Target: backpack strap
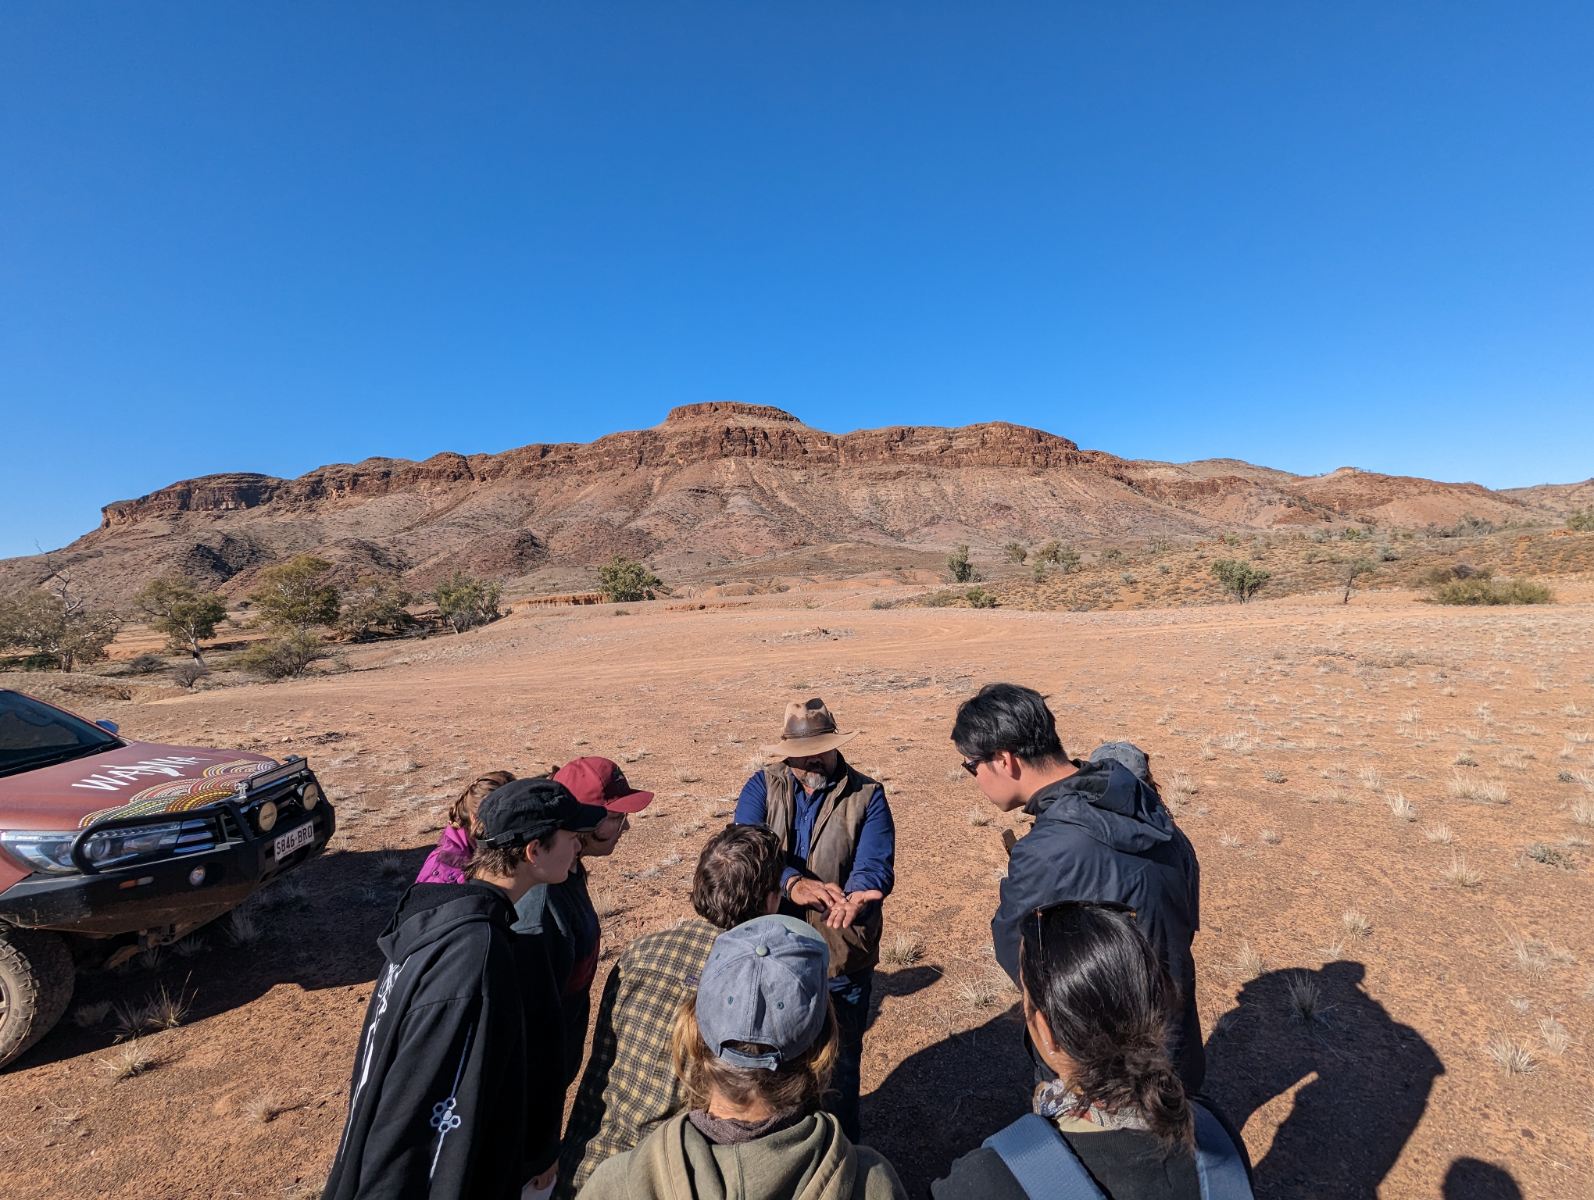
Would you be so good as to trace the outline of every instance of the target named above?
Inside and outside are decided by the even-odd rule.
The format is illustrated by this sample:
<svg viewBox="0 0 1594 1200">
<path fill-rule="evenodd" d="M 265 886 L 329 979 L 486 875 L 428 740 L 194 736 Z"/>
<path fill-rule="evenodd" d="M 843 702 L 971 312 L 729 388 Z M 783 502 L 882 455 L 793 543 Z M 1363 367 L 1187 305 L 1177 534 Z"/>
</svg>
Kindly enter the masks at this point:
<svg viewBox="0 0 1594 1200">
<path fill-rule="evenodd" d="M 1030 1200 L 1106 1200 L 1105 1195 L 1095 1183 L 1073 1150 L 1051 1122 L 1034 1114 L 1027 1114 L 987 1139 L 982 1145 L 996 1152 Z"/>
<path fill-rule="evenodd" d="M 1196 1164 L 1202 1200 L 1253 1200 L 1253 1194 L 1240 1153 L 1225 1129 L 1211 1112 L 1199 1103 L 1192 1101 L 1196 1147 Z"/>
</svg>

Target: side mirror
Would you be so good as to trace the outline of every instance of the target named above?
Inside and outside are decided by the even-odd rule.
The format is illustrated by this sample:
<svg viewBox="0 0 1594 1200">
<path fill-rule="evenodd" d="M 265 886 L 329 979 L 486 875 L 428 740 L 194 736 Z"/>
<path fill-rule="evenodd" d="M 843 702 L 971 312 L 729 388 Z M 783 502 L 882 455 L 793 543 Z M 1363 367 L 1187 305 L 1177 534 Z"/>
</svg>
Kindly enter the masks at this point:
<svg viewBox="0 0 1594 1200">
<path fill-rule="evenodd" d="M 98 719 L 93 723 L 109 733 L 114 735 L 119 732 L 119 727 L 117 723 L 108 719 Z"/>
</svg>

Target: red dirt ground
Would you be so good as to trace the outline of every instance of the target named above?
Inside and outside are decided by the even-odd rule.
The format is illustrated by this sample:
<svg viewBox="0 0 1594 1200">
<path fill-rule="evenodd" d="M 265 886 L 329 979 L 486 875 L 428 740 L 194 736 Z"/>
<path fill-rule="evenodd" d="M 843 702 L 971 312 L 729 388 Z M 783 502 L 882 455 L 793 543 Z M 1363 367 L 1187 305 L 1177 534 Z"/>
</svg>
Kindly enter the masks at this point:
<svg viewBox="0 0 1594 1200">
<path fill-rule="evenodd" d="M 314 1196 L 338 1138 L 355 1036 L 379 959 L 372 942 L 436 834 L 445 801 L 474 773 L 499 766 L 525 772 L 587 752 L 625 759 L 632 780 L 661 794 L 593 881 L 619 908 L 606 922 L 606 958 L 632 937 L 686 913 L 690 864 L 776 729 L 787 699 L 822 694 L 845 725 L 862 729 L 853 758 L 886 782 L 899 827 L 898 888 L 886 907 L 887 931 L 921 938 L 922 960 L 882 969 L 864 1067 L 866 1134 L 918 1193 L 958 1153 L 1016 1114 L 1026 1101 L 1013 995 L 989 954 L 988 924 L 1004 859 L 998 834 L 1021 817 L 989 817 L 946 739 L 955 705 L 984 681 L 1013 678 L 1049 692 L 1071 752 L 1124 736 L 1148 748 L 1171 803 L 1202 857 L 1205 925 L 1196 946 L 1212 1090 L 1244 1127 L 1263 1197 L 1403 1197 L 1456 1196 L 1510 1195 L 1461 1184 L 1491 1163 L 1529 1197 L 1588 1195 L 1593 941 L 1587 820 L 1594 820 L 1594 589 L 1568 584 L 1553 608 L 1485 611 L 1434 608 L 1398 594 L 1365 594 L 1345 608 L 1328 595 L 1199 609 L 1074 614 L 868 608 L 877 591 L 792 594 L 702 610 L 655 605 L 524 610 L 473 634 L 355 649 L 346 674 L 92 706 L 136 737 L 307 754 L 340 807 L 334 849 L 251 906 L 260 940 L 234 946 L 214 927 L 198 953 L 81 977 L 73 1018 L 0 1078 L 7 1197 Z M 95 1001 L 144 998 L 162 985 L 191 1001 L 182 1025 L 139 1039 L 154 1069 L 118 1082 L 108 1072 L 115 1016 L 96 1019 Z M 1504 1038 L 1533 1053 L 1532 1071 L 1507 1075 L 1487 1047 Z M 1318 1015 L 1303 1022 L 1289 1000 L 1290 984 L 1316 984 Z M 1478 780 L 1503 784 L 1505 802 L 1471 802 Z M 1481 878 L 1469 887 L 1445 878 L 1458 858 Z M 1396 791 L 1417 810 L 1407 821 L 1390 804 Z"/>
</svg>

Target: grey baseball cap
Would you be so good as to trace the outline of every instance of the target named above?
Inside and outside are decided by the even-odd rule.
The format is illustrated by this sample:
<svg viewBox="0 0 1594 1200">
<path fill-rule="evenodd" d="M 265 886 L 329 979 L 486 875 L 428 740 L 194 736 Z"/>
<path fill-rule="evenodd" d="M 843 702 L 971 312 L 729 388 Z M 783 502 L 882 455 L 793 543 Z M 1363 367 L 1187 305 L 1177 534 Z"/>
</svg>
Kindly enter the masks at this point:
<svg viewBox="0 0 1594 1200">
<path fill-rule="evenodd" d="M 1107 761 L 1115 761 L 1129 770 L 1143 783 L 1149 782 L 1148 756 L 1138 747 L 1129 742 L 1110 742 L 1098 747 L 1089 754 L 1089 761 L 1096 763 Z"/>
<path fill-rule="evenodd" d="M 807 923 L 788 916 L 772 915 L 755 918 L 719 935 L 702 970 L 696 1000 L 696 1014 L 703 1041 L 718 1058 L 737 1068 L 771 1070 L 809 1050 L 824 1028 L 829 1003 L 827 977 L 829 950 L 822 936 Z M 727 1043 L 754 1043 L 771 1048 L 766 1054 L 747 1054 Z"/>
</svg>

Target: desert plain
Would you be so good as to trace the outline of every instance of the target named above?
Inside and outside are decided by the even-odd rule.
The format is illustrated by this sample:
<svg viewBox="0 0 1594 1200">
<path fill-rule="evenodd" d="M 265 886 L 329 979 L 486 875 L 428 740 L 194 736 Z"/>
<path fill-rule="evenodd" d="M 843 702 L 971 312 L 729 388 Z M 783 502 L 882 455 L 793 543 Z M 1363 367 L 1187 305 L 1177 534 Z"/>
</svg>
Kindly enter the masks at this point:
<svg viewBox="0 0 1594 1200">
<path fill-rule="evenodd" d="M 864 1136 L 894 1162 L 913 1194 L 1026 1105 L 1026 1072 L 1014 992 L 990 955 L 989 923 L 1005 861 L 1000 832 L 1027 823 L 985 806 L 947 740 L 956 704 L 988 680 L 1013 679 L 1048 693 L 1071 754 L 1120 737 L 1148 749 L 1164 795 L 1201 857 L 1204 913 L 1196 950 L 1211 1092 L 1243 1128 L 1262 1198 L 1588 1196 L 1594 1136 L 1594 928 L 1590 878 L 1594 806 L 1594 583 L 1562 577 L 1553 606 L 1443 609 L 1409 591 L 1315 592 L 1237 604 L 1090 613 L 877 606 L 891 591 L 840 584 L 752 597 L 569 607 L 512 604 L 508 617 L 464 635 L 351 646 L 338 673 L 190 692 L 161 684 L 115 689 L 90 676 L 8 675 L 4 683 L 120 724 L 126 737 L 307 755 L 337 806 L 340 829 L 327 853 L 253 899 L 242 914 L 114 971 L 84 974 L 68 1020 L 0 1078 L 6 1197 L 310 1197 L 318 1194 L 340 1130 L 355 1038 L 380 958 L 373 942 L 440 829 L 446 802 L 480 770 L 536 771 L 585 753 L 612 756 L 658 797 L 592 877 L 604 921 L 604 967 L 631 938 L 686 915 L 689 874 L 703 840 L 724 822 L 789 699 L 821 695 L 857 738 L 849 756 L 886 783 L 898 828 L 897 874 L 864 1062 Z M 135 1074 L 112 1007 L 167 995 L 177 1022 L 138 1036 Z M 141 648 L 130 628 L 115 652 Z"/>
</svg>

